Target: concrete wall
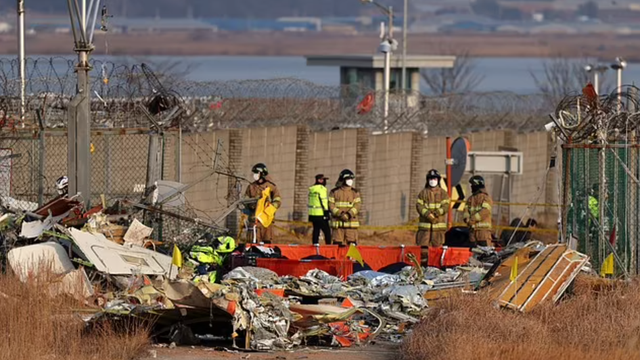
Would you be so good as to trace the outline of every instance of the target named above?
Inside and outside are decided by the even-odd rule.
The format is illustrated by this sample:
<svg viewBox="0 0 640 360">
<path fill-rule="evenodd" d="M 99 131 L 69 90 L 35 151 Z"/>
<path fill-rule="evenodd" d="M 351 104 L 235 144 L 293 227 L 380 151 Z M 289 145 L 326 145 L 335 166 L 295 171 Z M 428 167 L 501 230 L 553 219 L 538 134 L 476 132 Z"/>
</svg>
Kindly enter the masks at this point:
<svg viewBox="0 0 640 360">
<path fill-rule="evenodd" d="M 410 197 L 412 133 L 401 133 L 400 134 L 382 135 L 372 136 L 370 142 L 369 171 L 369 196 L 367 206 L 369 211 L 368 224 L 373 225 L 380 225 L 399 224 L 408 221 L 410 204 L 414 202 Z"/>
<path fill-rule="evenodd" d="M 400 133 L 385 135 L 372 135 L 363 129 L 350 129 L 314 133 L 302 126 L 231 130 L 182 135 L 181 147 L 176 132 L 165 133 L 164 163 L 164 178 L 189 184 L 203 180 L 185 193 L 190 207 L 197 210 L 197 216 L 210 220 L 215 219 L 237 198 L 237 185 L 242 184 L 242 195 L 247 183 L 220 175 L 204 176 L 211 172 L 218 152 L 217 169 L 239 174 L 251 179 L 251 166 L 258 162 L 264 162 L 282 193 L 283 205 L 276 217 L 288 220 L 306 220 L 306 190 L 313 183 L 315 174 L 322 173 L 330 177 L 330 186 L 334 184 L 340 171 L 347 168 L 356 172 L 356 185 L 363 194 L 364 223 L 379 226 L 405 223 L 416 217 L 414 206 L 416 194 L 424 187 L 426 172 L 433 167 L 445 175 L 446 138 L 442 137 L 425 137 L 417 133 Z M 92 163 L 93 196 L 104 193 L 111 198 L 126 196 L 135 198 L 134 188 L 140 191 L 145 182 L 148 145 L 148 135 L 144 133 L 122 134 L 112 133 L 95 133 L 92 138 L 95 148 Z M 544 180 L 551 152 L 547 133 L 517 133 L 508 130 L 468 134 L 472 151 L 499 151 L 503 146 L 524 152 L 524 175 L 511 177 L 511 202 L 526 203 L 558 202 L 554 181 Z M 37 141 L 31 134 L 24 134 L 24 140 L 0 139 L 0 147 L 9 148 L 22 156 L 12 162 L 11 194 L 22 199 L 37 200 L 38 184 L 39 179 Z M 55 180 L 66 173 L 66 133 L 55 132 L 45 138 L 45 163 L 43 176 L 46 198 L 53 196 Z M 499 176 L 485 176 L 490 194 L 498 201 L 501 180 Z M 537 208 L 531 215 L 540 219 L 554 219 L 556 208 Z M 511 218 L 522 215 L 526 206 L 511 206 Z M 227 226 L 237 227 L 237 216 L 227 220 Z M 468 173 L 462 180 L 467 191 Z M 217 149 L 219 140 L 223 147 Z"/>
</svg>

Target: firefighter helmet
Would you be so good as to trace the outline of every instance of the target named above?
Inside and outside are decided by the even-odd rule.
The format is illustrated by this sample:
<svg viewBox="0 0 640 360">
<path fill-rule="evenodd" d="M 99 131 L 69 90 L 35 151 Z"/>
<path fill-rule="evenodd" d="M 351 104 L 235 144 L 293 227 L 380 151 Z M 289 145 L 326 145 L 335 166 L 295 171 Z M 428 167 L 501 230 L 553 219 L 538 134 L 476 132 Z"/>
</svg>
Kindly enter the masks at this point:
<svg viewBox="0 0 640 360">
<path fill-rule="evenodd" d="M 66 194 L 68 191 L 68 183 L 69 181 L 67 176 L 62 176 L 56 180 L 56 188 L 57 192 L 61 195 Z"/>
<path fill-rule="evenodd" d="M 268 175 L 268 171 L 267 166 L 263 163 L 256 163 L 252 168 L 252 173 L 256 174 L 260 174 L 263 176 L 264 176 Z"/>
<path fill-rule="evenodd" d="M 485 182 L 484 178 L 478 175 L 474 175 L 469 179 L 469 183 L 470 183 L 472 187 L 477 188 L 484 188 L 485 186 Z"/>
<path fill-rule="evenodd" d="M 222 254 L 226 254 L 230 253 L 234 251 L 236 247 L 235 241 L 232 237 L 228 236 L 222 236 L 217 239 L 220 244 L 216 250 L 216 252 Z"/>
<path fill-rule="evenodd" d="M 431 179 L 436 179 L 440 180 L 441 178 L 441 176 L 439 172 L 435 169 L 430 169 L 432 170 L 429 170 L 426 177 L 427 181 Z"/>
<path fill-rule="evenodd" d="M 340 181 L 344 181 L 348 179 L 355 179 L 355 175 L 352 171 L 348 169 L 345 169 L 340 173 L 339 178 Z"/>
</svg>

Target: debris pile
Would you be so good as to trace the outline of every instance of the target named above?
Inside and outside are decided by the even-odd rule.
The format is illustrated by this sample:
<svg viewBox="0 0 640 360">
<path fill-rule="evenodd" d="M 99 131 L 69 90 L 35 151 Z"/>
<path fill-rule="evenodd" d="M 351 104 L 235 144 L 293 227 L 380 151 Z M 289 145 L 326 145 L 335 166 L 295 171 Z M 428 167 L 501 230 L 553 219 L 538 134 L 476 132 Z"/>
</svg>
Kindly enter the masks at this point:
<svg viewBox="0 0 640 360">
<path fill-rule="evenodd" d="M 493 248 L 475 248 L 468 264 L 444 269 L 421 266 L 418 258 L 409 252 L 408 260 L 383 269 L 354 271 L 346 279 L 315 268 L 301 276 L 280 276 L 274 271 L 256 266 L 256 258 L 282 258 L 279 247 L 237 245 L 233 238 L 210 232 L 191 235 L 189 241 L 162 243 L 151 238 L 154 229 L 143 224 L 132 209 L 140 208 L 119 203 L 107 209 L 104 205 L 83 213 L 80 203 L 72 198 L 60 198 L 38 209 L 22 210 L 5 208 L 5 214 L 1 216 L 3 263 L 23 281 L 44 272 L 56 274 L 56 279 L 47 290 L 52 295 L 67 294 L 85 302 L 82 316 L 88 324 L 105 319 L 133 316 L 154 321 L 154 337 L 179 344 L 197 344 L 210 338 L 227 339 L 235 346 L 258 350 L 287 349 L 300 345 L 343 346 L 363 345 L 373 341 L 399 342 L 424 313 L 437 306 L 438 301 L 457 293 L 471 294 L 486 288 L 496 300 L 496 306 L 525 312 L 545 301 L 558 301 L 579 272 L 588 270 L 588 257 L 570 249 L 564 244 L 546 246 L 538 242 L 519 244 L 497 251 Z M 337 259 L 353 266 L 356 262 L 350 259 Z M 439 249 L 443 259 L 447 249 Z"/>
</svg>

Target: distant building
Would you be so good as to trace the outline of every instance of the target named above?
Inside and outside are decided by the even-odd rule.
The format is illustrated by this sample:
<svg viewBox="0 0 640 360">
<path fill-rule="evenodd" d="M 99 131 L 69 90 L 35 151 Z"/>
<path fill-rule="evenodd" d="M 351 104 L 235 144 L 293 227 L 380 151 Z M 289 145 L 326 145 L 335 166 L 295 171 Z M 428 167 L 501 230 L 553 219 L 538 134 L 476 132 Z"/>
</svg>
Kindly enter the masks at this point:
<svg viewBox="0 0 640 360">
<path fill-rule="evenodd" d="M 377 92 L 384 90 L 384 55 L 377 55 L 314 55 L 306 56 L 308 66 L 334 66 L 339 68 L 340 76 L 340 83 L 343 87 L 342 98 L 353 100 L 355 96 L 363 91 L 369 91 L 373 90 Z M 408 106 L 418 106 L 417 95 L 420 91 L 420 85 L 421 79 L 420 70 L 424 68 L 453 68 L 456 56 L 441 56 L 411 55 L 406 57 L 406 82 L 407 90 L 414 95 L 409 96 L 407 100 Z M 402 89 L 401 85 L 402 73 L 402 57 L 395 54 L 391 57 L 390 66 L 390 92 L 396 92 Z"/>
<path fill-rule="evenodd" d="M 12 25 L 7 22 L 0 22 L 0 33 L 6 33 L 11 32 L 13 28 Z"/>
</svg>

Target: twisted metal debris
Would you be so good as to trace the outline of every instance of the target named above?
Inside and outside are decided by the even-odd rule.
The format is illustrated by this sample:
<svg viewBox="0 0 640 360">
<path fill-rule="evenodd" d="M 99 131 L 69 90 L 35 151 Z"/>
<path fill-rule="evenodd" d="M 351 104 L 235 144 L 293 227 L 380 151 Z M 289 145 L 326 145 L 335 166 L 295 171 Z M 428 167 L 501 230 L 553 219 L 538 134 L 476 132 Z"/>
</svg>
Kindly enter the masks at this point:
<svg viewBox="0 0 640 360">
<path fill-rule="evenodd" d="M 148 123 L 139 108 L 147 106 L 158 93 L 157 82 L 177 97 L 185 110 L 179 121 L 185 131 L 195 132 L 218 129 L 288 125 L 307 125 L 316 130 L 328 130 L 336 128 L 363 127 L 378 130 L 382 128 L 381 94 L 363 87 L 326 86 L 292 78 L 261 80 L 200 82 L 185 80 L 170 74 L 157 74 L 159 82 L 150 81 L 140 65 L 131 66 L 92 60 L 92 119 L 94 128 L 118 128 L 147 127 Z M 389 125 L 391 131 L 408 131 L 415 130 L 434 135 L 455 134 L 462 132 L 498 129 L 510 129 L 524 131 L 540 129 L 545 122 L 546 107 L 543 97 L 538 95 L 520 95 L 504 92 L 435 96 L 414 93 L 407 95 L 406 102 L 401 94 L 391 94 Z M 36 124 L 36 111 L 40 111 L 47 127 L 64 127 L 66 122 L 65 110 L 75 91 L 74 59 L 60 58 L 40 58 L 27 60 L 27 106 L 26 125 Z M 18 62 L 14 59 L 0 59 L 0 114 L 3 127 L 19 124 L 19 81 Z M 359 115 L 356 108 L 366 94 L 376 94 L 376 106 L 368 113 Z"/>
</svg>

